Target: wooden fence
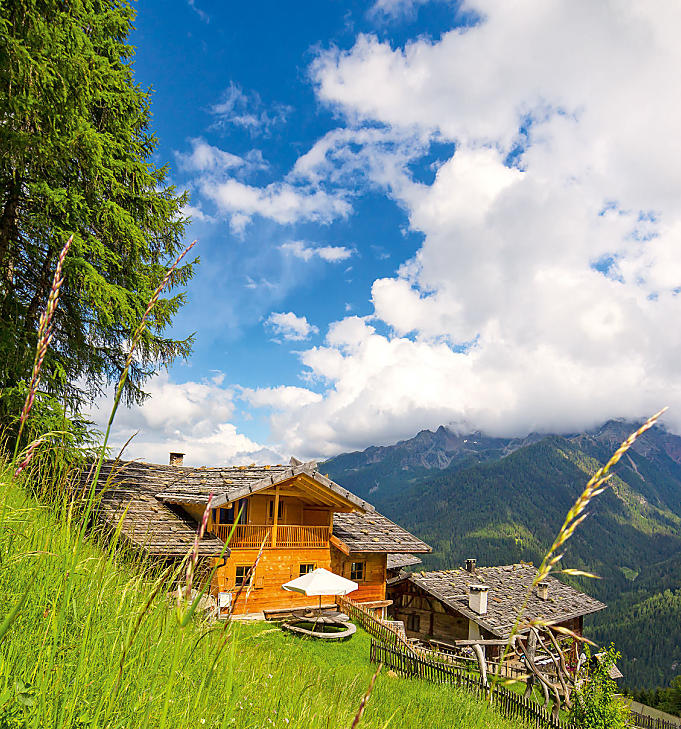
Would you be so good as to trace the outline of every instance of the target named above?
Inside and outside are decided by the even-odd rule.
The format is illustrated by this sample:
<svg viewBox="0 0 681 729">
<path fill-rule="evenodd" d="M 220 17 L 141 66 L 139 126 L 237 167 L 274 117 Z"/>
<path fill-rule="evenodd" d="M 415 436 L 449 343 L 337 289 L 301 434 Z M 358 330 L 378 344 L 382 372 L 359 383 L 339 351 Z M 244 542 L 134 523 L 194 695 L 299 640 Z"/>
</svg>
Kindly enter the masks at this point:
<svg viewBox="0 0 681 729">
<path fill-rule="evenodd" d="M 328 545 L 329 537 L 329 527 L 325 526 L 292 525 L 282 524 L 277 525 L 275 534 L 273 525 L 244 525 L 240 524 L 235 527 L 231 525 L 214 525 L 212 529 L 213 533 L 224 541 L 228 541 L 230 533 L 234 530 L 229 544 L 230 548 L 247 548 L 258 549 L 264 543 L 264 548 L 319 547 L 324 547 Z"/>
<path fill-rule="evenodd" d="M 378 640 L 388 645 L 405 651 L 410 655 L 414 655 L 436 663 L 445 663 L 453 666 L 460 670 L 469 671 L 469 663 L 473 670 L 477 672 L 477 662 L 474 658 L 466 659 L 445 651 L 435 650 L 412 644 L 407 638 L 400 623 L 380 619 L 362 605 L 344 596 L 337 596 L 336 601 L 339 608 L 355 621 L 360 624 L 365 631 Z M 527 675 L 524 669 L 511 665 L 507 662 L 501 666 L 501 675 L 506 678 L 523 678 Z M 498 669 L 498 663 L 487 661 L 489 675 L 493 674 Z"/>
<path fill-rule="evenodd" d="M 448 663 L 462 669 L 475 671 L 479 671 L 477 658 L 473 657 L 465 657 L 450 651 L 445 651 L 419 646 L 414 646 L 415 651 L 420 657 L 438 662 Z M 527 669 L 523 666 L 508 660 L 502 663 L 486 659 L 487 671 L 488 675 L 490 676 L 499 672 L 500 677 L 507 678 L 516 679 L 524 681 L 527 679 Z"/>
<path fill-rule="evenodd" d="M 385 644 L 401 649 L 411 655 L 418 655 L 416 648 L 411 645 L 406 636 L 392 621 L 386 621 L 376 617 L 372 612 L 363 606 L 344 596 L 336 596 L 337 607 L 352 619 L 361 625 L 364 630 L 372 636 Z"/>
<path fill-rule="evenodd" d="M 399 673 L 443 684 L 449 684 L 465 690 L 481 698 L 487 699 L 489 695 L 488 690 L 481 682 L 478 674 L 470 674 L 460 668 L 423 658 L 413 654 L 408 654 L 396 648 L 371 640 L 370 658 L 373 663 L 381 663 Z M 528 726 L 538 729 L 570 729 L 568 724 L 556 718 L 548 711 L 534 701 L 497 684 L 493 688 L 491 694 L 491 703 L 505 718 L 521 720 Z"/>
<path fill-rule="evenodd" d="M 634 727 L 641 727 L 645 729 L 679 729 L 681 726 L 681 718 L 676 722 L 657 717 L 650 716 L 639 713 L 632 708 L 631 713 L 631 719 Z"/>
</svg>

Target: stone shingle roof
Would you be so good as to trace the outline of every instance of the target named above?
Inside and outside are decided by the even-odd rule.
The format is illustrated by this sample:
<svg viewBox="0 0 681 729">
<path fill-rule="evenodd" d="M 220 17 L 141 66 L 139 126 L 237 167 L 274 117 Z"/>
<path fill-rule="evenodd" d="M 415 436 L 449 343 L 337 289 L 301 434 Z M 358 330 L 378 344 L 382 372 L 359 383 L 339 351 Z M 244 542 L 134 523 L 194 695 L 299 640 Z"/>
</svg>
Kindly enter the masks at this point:
<svg viewBox="0 0 681 729">
<path fill-rule="evenodd" d="M 419 564 L 423 561 L 414 555 L 410 554 L 388 554 L 387 559 L 387 569 L 390 570 Z"/>
<path fill-rule="evenodd" d="M 245 497 L 302 474 L 307 475 L 323 486 L 352 503 L 356 507 L 368 511 L 374 511 L 373 506 L 325 476 L 317 472 L 314 464 L 306 463 L 293 466 L 243 466 L 199 468 L 176 466 L 159 466 L 151 464 L 139 464 L 155 470 L 153 476 L 156 482 L 164 482 L 163 489 L 157 493 L 157 498 L 167 503 L 190 504 L 206 504 L 211 493 L 213 494 L 213 505 L 217 507 L 234 500 Z"/>
<path fill-rule="evenodd" d="M 310 465 L 197 468 L 152 464 L 132 461 L 120 462 L 106 461 L 102 467 L 98 490 L 101 494 L 100 515 L 106 523 L 115 528 L 123 517 L 121 532 L 122 537 L 151 555 L 181 556 L 187 553 L 193 544 L 197 523 L 182 510 L 181 505 L 205 505 L 211 492 L 214 506 L 244 497 L 302 473 L 309 475 L 318 483 L 332 490 L 363 511 L 348 513 L 335 513 L 333 532 L 353 552 L 429 552 L 430 547 L 376 511 L 373 506 L 317 472 Z M 219 555 L 224 545 L 222 541 L 211 535 L 206 535 L 199 546 L 201 556 Z M 81 473 L 81 484 L 84 488 L 89 480 L 88 471 Z"/>
<path fill-rule="evenodd" d="M 527 592 L 537 573 L 536 568 L 525 563 L 506 566 L 490 567 L 478 567 L 473 574 L 463 569 L 411 573 L 400 581 L 408 580 L 442 602 L 500 638 L 508 637 Z M 539 618 L 549 622 L 557 623 L 604 609 L 605 604 L 553 578 L 548 576 L 548 600 L 538 598 L 535 588 L 530 596 L 520 623 Z M 469 584 L 483 584 L 489 587 L 488 598 L 488 612 L 481 616 L 468 608 L 468 588 Z"/>
<path fill-rule="evenodd" d="M 422 553 L 431 551 L 431 547 L 420 540 L 406 530 L 375 511 L 362 514 L 357 512 L 347 513 L 335 513 L 333 521 L 333 534 L 345 544 L 351 552 L 400 553 Z"/>
<path fill-rule="evenodd" d="M 121 524 L 121 538 L 152 556 L 184 556 L 192 548 L 197 530 L 197 523 L 179 508 L 161 502 L 155 497 L 171 467 L 150 467 L 146 464 L 108 461 L 103 463 L 98 483 L 98 493 L 102 496 L 97 510 L 100 518 L 114 530 Z M 208 533 L 199 544 L 199 556 L 216 556 L 222 553 L 224 542 Z M 81 473 L 80 485 L 85 495 L 90 481 L 90 472 L 86 470 Z M 223 556 L 229 556 L 228 548 Z"/>
</svg>

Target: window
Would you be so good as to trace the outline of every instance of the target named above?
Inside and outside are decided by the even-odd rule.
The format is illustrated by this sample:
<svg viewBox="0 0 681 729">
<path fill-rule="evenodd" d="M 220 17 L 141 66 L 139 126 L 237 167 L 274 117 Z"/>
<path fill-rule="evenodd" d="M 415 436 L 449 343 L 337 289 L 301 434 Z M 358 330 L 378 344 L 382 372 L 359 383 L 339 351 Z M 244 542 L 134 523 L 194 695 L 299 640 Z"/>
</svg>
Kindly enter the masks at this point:
<svg viewBox="0 0 681 729">
<path fill-rule="evenodd" d="M 352 562 L 351 565 L 351 575 L 350 579 L 357 582 L 365 580 L 365 562 Z"/>
<path fill-rule="evenodd" d="M 238 523 L 243 524 L 247 524 L 248 506 L 248 499 L 240 499 L 239 501 L 231 503 L 225 507 L 213 509 L 213 523 L 221 525 L 230 525 L 235 523 L 235 517 L 240 514 Z"/>
<path fill-rule="evenodd" d="M 252 574 L 249 580 L 247 580 L 248 573 L 252 569 L 250 565 L 241 566 L 236 566 L 236 573 L 235 584 L 237 587 L 242 586 L 249 586 L 252 581 Z"/>
<path fill-rule="evenodd" d="M 278 503 L 277 516 L 278 521 L 283 518 L 283 501 L 280 499 Z M 269 509 L 268 511 L 269 519 L 273 519 L 274 505 L 275 499 L 270 499 L 269 504 Z"/>
<path fill-rule="evenodd" d="M 406 624 L 406 629 L 411 632 L 420 632 L 420 616 L 416 614 L 408 614 Z"/>
<path fill-rule="evenodd" d="M 304 564 L 300 564 L 299 569 L 299 576 L 302 576 L 311 572 L 315 569 L 315 563 L 306 563 Z"/>
<path fill-rule="evenodd" d="M 229 524 L 229 510 L 225 508 L 218 508 L 213 510 L 213 519 L 214 523 L 219 524 Z"/>
</svg>

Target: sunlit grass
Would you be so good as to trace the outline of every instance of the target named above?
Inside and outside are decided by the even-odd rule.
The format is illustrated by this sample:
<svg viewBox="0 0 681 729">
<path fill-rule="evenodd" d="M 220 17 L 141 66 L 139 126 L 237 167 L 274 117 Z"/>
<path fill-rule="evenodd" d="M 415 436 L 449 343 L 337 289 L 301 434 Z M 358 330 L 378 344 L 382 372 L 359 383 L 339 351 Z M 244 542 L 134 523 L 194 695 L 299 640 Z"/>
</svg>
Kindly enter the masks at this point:
<svg viewBox="0 0 681 729">
<path fill-rule="evenodd" d="M 115 542 L 100 542 L 91 534 L 83 539 L 78 518 L 66 503 L 39 504 L 20 484 L 11 484 L 7 467 L 0 468 L 0 481 L 3 486 L 0 532 L 0 588 L 3 599 L 0 622 L 25 594 L 23 604 L 0 645 L 0 727 L 82 727 L 285 727 L 349 727 L 376 667 L 369 663 L 369 637 L 360 629 L 350 641 L 331 645 L 286 634 L 272 624 L 232 624 L 211 626 L 198 616 L 183 627 L 166 584 L 150 602 L 160 571 L 117 549 Z M 463 727 L 470 729 L 518 727 L 517 723 L 503 720 L 483 702 L 452 688 L 395 676 L 385 669 L 380 674 L 361 721 L 361 727 Z"/>
</svg>

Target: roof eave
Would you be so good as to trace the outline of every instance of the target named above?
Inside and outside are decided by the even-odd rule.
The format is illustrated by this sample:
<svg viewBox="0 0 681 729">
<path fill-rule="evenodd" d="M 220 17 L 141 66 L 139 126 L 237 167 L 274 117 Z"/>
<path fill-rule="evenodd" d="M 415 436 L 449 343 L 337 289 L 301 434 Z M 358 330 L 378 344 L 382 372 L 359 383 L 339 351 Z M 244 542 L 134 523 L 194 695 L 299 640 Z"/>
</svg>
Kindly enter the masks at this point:
<svg viewBox="0 0 681 729">
<path fill-rule="evenodd" d="M 410 547 L 406 548 L 402 551 L 399 547 L 390 546 L 390 547 L 373 548 L 367 547 L 356 548 L 356 549 L 350 547 L 350 553 L 368 553 L 403 554 L 413 554 L 411 553 L 423 554 L 430 553 L 433 548 L 424 549 L 417 547 Z"/>
</svg>

